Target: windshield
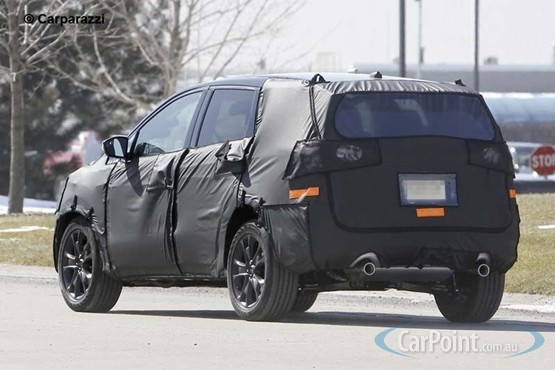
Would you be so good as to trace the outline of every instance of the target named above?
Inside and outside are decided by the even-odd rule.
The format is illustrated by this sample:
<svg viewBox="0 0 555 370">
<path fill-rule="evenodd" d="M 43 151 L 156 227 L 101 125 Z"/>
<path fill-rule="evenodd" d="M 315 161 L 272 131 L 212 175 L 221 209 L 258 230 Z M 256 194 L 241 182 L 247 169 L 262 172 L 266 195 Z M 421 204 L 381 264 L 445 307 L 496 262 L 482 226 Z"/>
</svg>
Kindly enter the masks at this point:
<svg viewBox="0 0 555 370">
<path fill-rule="evenodd" d="M 482 101 L 477 96 L 445 93 L 349 93 L 344 96 L 338 106 L 335 117 L 335 125 L 339 134 L 347 138 L 373 138 L 419 136 L 443 136 L 484 140 L 491 140 L 494 136 L 494 130 L 492 121 Z"/>
</svg>

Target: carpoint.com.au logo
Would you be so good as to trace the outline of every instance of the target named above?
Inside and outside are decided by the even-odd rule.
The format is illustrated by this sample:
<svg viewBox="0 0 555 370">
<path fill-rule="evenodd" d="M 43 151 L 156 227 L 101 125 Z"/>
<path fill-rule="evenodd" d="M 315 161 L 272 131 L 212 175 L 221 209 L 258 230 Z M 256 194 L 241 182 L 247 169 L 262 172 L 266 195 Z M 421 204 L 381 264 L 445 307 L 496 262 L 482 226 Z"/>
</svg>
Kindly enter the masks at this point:
<svg viewBox="0 0 555 370">
<path fill-rule="evenodd" d="M 380 348 L 393 354 L 409 358 L 415 358 L 422 357 L 427 354 L 450 353 L 472 354 L 479 353 L 504 358 L 510 358 L 523 355 L 536 350 L 544 344 L 544 337 L 539 333 L 518 325 L 512 325 L 513 329 L 505 331 L 500 336 L 498 331 L 489 331 L 447 330 L 421 329 L 402 327 L 395 327 L 384 330 L 375 337 L 375 344 Z M 502 337 L 502 343 L 498 338 Z"/>
</svg>

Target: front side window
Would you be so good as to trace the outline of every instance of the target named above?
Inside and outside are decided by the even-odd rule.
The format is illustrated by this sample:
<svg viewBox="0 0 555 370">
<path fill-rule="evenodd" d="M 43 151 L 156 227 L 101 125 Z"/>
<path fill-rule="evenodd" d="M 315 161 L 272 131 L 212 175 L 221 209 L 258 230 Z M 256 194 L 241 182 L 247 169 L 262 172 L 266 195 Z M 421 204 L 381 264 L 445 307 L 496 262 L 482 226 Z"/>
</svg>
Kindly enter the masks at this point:
<svg viewBox="0 0 555 370">
<path fill-rule="evenodd" d="M 184 149 L 187 135 L 192 125 L 194 115 L 201 98 L 203 92 L 197 92 L 182 97 L 174 101 L 160 111 L 140 129 L 135 147 L 135 153 L 139 155 L 145 155 L 158 154 L 176 151 Z"/>
<path fill-rule="evenodd" d="M 220 90 L 215 90 L 212 96 L 203 121 L 198 141 L 198 146 L 203 146 L 228 141 L 239 140 L 252 135 L 254 123 L 253 110 L 256 96 L 256 92 L 251 90 L 241 90 L 224 89 Z"/>
<path fill-rule="evenodd" d="M 483 103 L 477 96 L 445 93 L 347 93 L 342 99 L 338 106 L 335 116 L 335 127 L 340 135 L 347 138 L 374 138 L 420 136 L 444 136 L 469 139 L 490 140 L 494 137 L 493 123 Z"/>
</svg>

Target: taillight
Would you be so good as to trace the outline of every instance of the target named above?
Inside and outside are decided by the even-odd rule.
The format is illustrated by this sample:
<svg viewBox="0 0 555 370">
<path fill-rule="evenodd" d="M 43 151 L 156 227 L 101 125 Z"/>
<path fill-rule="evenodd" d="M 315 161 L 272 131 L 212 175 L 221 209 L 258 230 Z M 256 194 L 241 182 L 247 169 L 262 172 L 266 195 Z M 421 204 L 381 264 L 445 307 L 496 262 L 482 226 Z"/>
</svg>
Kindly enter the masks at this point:
<svg viewBox="0 0 555 370">
<path fill-rule="evenodd" d="M 377 141 L 333 141 L 312 140 L 297 142 L 290 157 L 284 176 L 285 179 L 292 179 L 316 173 L 344 170 L 349 169 L 377 165 L 381 163 L 381 156 L 379 146 Z"/>
<path fill-rule="evenodd" d="M 514 174 L 514 167 L 510 153 L 506 143 L 502 142 L 491 142 L 471 141 L 467 141 L 467 146 L 469 157 L 469 164 L 480 167 L 503 172 L 510 174 Z"/>
</svg>

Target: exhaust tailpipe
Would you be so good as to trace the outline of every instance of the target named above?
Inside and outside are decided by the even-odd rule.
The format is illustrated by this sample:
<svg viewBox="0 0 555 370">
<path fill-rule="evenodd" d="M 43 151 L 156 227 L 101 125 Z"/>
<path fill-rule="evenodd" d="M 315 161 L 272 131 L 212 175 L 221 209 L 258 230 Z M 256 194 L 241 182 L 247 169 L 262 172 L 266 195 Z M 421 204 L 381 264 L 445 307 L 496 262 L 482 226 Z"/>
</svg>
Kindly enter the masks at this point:
<svg viewBox="0 0 555 370">
<path fill-rule="evenodd" d="M 363 271 L 366 276 L 370 276 L 374 275 L 376 271 L 376 267 L 374 263 L 370 262 L 369 262 L 363 265 Z"/>
<path fill-rule="evenodd" d="M 480 264 L 479 264 L 477 268 L 477 272 L 479 276 L 484 278 L 488 276 L 490 273 L 490 268 L 488 264 L 484 263 Z"/>
<path fill-rule="evenodd" d="M 359 256 L 356 260 L 352 262 L 349 269 L 357 275 L 360 276 L 361 273 L 367 276 L 372 276 L 376 273 L 377 269 L 381 267 L 377 256 L 374 252 L 370 252 Z"/>
<path fill-rule="evenodd" d="M 491 272 L 489 255 L 485 253 L 481 253 L 478 257 L 476 262 L 477 266 L 476 271 L 479 276 L 484 278 L 488 276 Z"/>
</svg>

